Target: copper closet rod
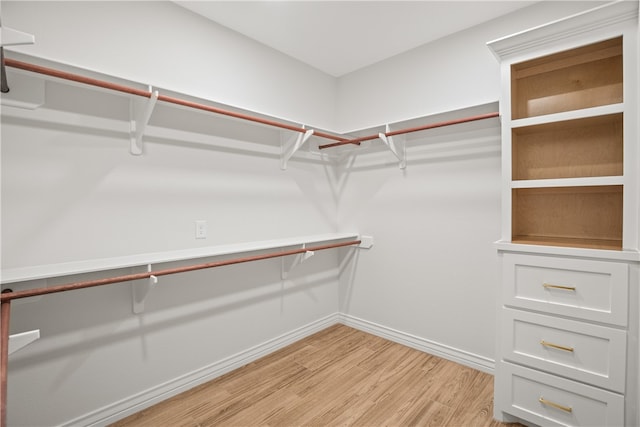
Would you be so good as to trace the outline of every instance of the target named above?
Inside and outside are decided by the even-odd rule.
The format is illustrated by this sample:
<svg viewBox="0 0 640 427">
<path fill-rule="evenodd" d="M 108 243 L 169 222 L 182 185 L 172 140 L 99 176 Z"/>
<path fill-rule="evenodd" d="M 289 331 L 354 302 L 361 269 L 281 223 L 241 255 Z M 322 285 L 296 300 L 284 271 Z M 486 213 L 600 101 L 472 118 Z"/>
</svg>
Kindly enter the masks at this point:
<svg viewBox="0 0 640 427">
<path fill-rule="evenodd" d="M 152 92 L 113 83 L 53 69 L 23 62 L 8 58 L 4 58 L 5 65 L 23 70 L 94 86 L 139 96 L 149 98 L 152 96 Z M 254 122 L 302 133 L 306 133 L 309 129 L 305 129 L 284 123 L 236 112 L 226 110 L 207 105 L 159 94 L 158 100 L 183 106 Z M 347 138 L 337 136 L 314 130 L 314 136 L 320 137 L 337 141 L 346 141 Z"/>
<path fill-rule="evenodd" d="M 500 116 L 498 112 L 493 112 L 484 114 L 463 118 L 440 122 L 421 126 L 391 131 L 384 133 L 384 135 L 388 137 L 420 131 L 436 128 L 480 120 L 491 118 Z M 372 140 L 379 138 L 379 133 L 374 135 L 371 135 L 347 140 L 329 144 L 321 145 L 317 148 L 322 149 L 329 148 L 349 144 L 359 144 L 362 142 Z"/>
<path fill-rule="evenodd" d="M 4 57 L 4 65 L 53 77 L 139 96 L 151 98 L 152 92 L 78 75 L 28 63 Z M 301 133 L 305 133 L 309 130 L 284 123 L 236 112 L 226 110 L 207 105 L 158 94 L 158 100 L 183 106 L 250 121 Z M 391 131 L 383 134 L 387 137 L 452 125 L 491 118 L 500 116 L 498 112 L 494 112 L 485 114 L 447 121 L 416 127 Z M 361 142 L 377 139 L 379 134 L 350 139 L 314 130 L 314 136 L 333 140 L 338 142 L 320 145 L 319 150 L 349 144 L 360 145 Z"/>
<path fill-rule="evenodd" d="M 60 285 L 44 288 L 40 288 L 22 291 L 0 293 L 1 310 L 0 315 L 0 338 L 1 342 L 0 365 L 0 390 L 1 396 L 0 409 L 1 413 L 0 420 L 0 427 L 6 427 L 8 346 L 9 336 L 10 306 L 12 300 L 17 299 L 69 291 L 112 284 L 143 279 L 147 279 L 152 276 L 162 276 L 248 262 L 299 254 L 309 251 L 317 251 L 361 244 L 361 240 L 351 241 L 283 251 L 232 259 L 194 265 L 126 275 Z"/>
</svg>

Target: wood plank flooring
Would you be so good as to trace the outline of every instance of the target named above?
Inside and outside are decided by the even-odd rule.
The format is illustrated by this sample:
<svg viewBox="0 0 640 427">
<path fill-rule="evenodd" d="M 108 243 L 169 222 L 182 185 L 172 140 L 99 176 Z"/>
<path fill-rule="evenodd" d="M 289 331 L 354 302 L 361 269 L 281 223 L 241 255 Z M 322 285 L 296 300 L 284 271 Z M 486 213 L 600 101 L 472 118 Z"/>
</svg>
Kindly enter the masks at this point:
<svg viewBox="0 0 640 427">
<path fill-rule="evenodd" d="M 342 325 L 335 325 L 234 371 L 117 422 L 112 427 L 147 426 L 151 427 L 260 426 L 460 426 L 494 427 L 507 425 L 492 420 L 493 376 L 478 371 Z"/>
</svg>

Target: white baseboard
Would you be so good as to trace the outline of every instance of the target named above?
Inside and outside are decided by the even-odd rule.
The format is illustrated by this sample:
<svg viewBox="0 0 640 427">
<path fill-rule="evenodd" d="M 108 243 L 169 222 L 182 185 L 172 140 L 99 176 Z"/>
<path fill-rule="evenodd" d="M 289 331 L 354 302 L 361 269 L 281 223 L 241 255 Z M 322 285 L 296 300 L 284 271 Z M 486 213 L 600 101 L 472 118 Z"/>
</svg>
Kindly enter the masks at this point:
<svg viewBox="0 0 640 427">
<path fill-rule="evenodd" d="M 142 410 L 201 384 L 212 380 L 222 375 L 247 364 L 335 324 L 339 323 L 339 314 L 335 313 L 316 321 L 229 357 L 202 368 L 149 389 L 135 395 L 109 405 L 62 424 L 62 426 L 87 426 L 98 427 L 105 426 Z"/>
<path fill-rule="evenodd" d="M 69 421 L 61 425 L 67 427 L 82 425 L 85 426 L 102 427 L 135 413 L 238 368 L 335 324 L 339 323 L 442 358 L 488 373 L 493 374 L 496 363 L 490 359 L 396 330 L 352 316 L 340 313 L 335 313 L 316 321 L 212 364 L 162 384 Z"/>
<path fill-rule="evenodd" d="M 339 316 L 339 322 L 345 325 L 389 340 L 416 349 L 478 370 L 493 375 L 495 370 L 495 361 L 491 359 L 432 341 L 400 331 L 368 321 L 352 316 L 340 313 Z"/>
</svg>

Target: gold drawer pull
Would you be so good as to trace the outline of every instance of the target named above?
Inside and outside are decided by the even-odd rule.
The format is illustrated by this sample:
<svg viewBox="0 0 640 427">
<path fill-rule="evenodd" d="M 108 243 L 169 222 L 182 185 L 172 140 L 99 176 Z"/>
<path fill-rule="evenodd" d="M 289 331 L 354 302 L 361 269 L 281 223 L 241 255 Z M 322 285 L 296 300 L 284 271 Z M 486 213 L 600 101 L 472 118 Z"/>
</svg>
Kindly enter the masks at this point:
<svg viewBox="0 0 640 427">
<path fill-rule="evenodd" d="M 542 345 L 546 347 L 550 347 L 561 350 L 569 352 L 574 352 L 574 348 L 572 347 L 568 347 L 560 345 L 547 342 L 545 340 L 541 340 L 540 343 Z"/>
<path fill-rule="evenodd" d="M 576 287 L 567 286 L 548 284 L 550 283 L 544 283 L 543 286 L 544 288 L 549 289 L 557 289 L 571 291 L 576 291 Z"/>
<path fill-rule="evenodd" d="M 544 405 L 545 405 L 553 407 L 569 413 L 573 412 L 572 411 L 572 408 L 567 406 L 561 405 L 551 401 L 547 400 L 542 397 L 540 397 L 538 401 Z"/>
</svg>

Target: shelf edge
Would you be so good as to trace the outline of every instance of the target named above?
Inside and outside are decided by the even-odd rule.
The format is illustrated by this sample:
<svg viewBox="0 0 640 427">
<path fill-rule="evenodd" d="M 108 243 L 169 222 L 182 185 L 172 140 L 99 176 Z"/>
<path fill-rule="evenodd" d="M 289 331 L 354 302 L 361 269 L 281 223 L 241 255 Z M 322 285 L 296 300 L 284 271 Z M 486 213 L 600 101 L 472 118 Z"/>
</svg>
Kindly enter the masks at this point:
<svg viewBox="0 0 640 427">
<path fill-rule="evenodd" d="M 534 179 L 536 180 L 513 180 L 511 183 L 511 189 L 532 188 L 570 187 L 603 186 L 624 185 L 624 176 L 603 176 L 601 177 L 590 177 L 568 178 Z"/>
<path fill-rule="evenodd" d="M 509 241 L 499 240 L 494 242 L 494 246 L 498 252 L 510 252 L 527 253 L 543 255 L 554 255 L 587 258 L 605 259 L 619 261 L 636 262 L 640 262 L 640 251 L 633 249 L 613 250 L 595 249 L 555 246 L 524 244 L 514 243 Z"/>
<path fill-rule="evenodd" d="M 615 104 L 611 104 L 561 112 L 512 120 L 510 123 L 511 128 L 520 128 L 539 125 L 589 118 L 613 114 L 624 113 L 624 103 L 617 103 Z"/>
<path fill-rule="evenodd" d="M 163 252 L 136 254 L 127 256 L 86 260 L 71 262 L 13 268 L 1 270 L 1 283 L 5 284 L 80 274 L 146 265 L 213 257 L 248 252 L 274 249 L 305 244 L 342 240 L 359 237 L 359 233 L 333 233 L 327 234 L 305 236 L 283 239 L 259 241 L 225 245 L 194 248 Z"/>
</svg>

